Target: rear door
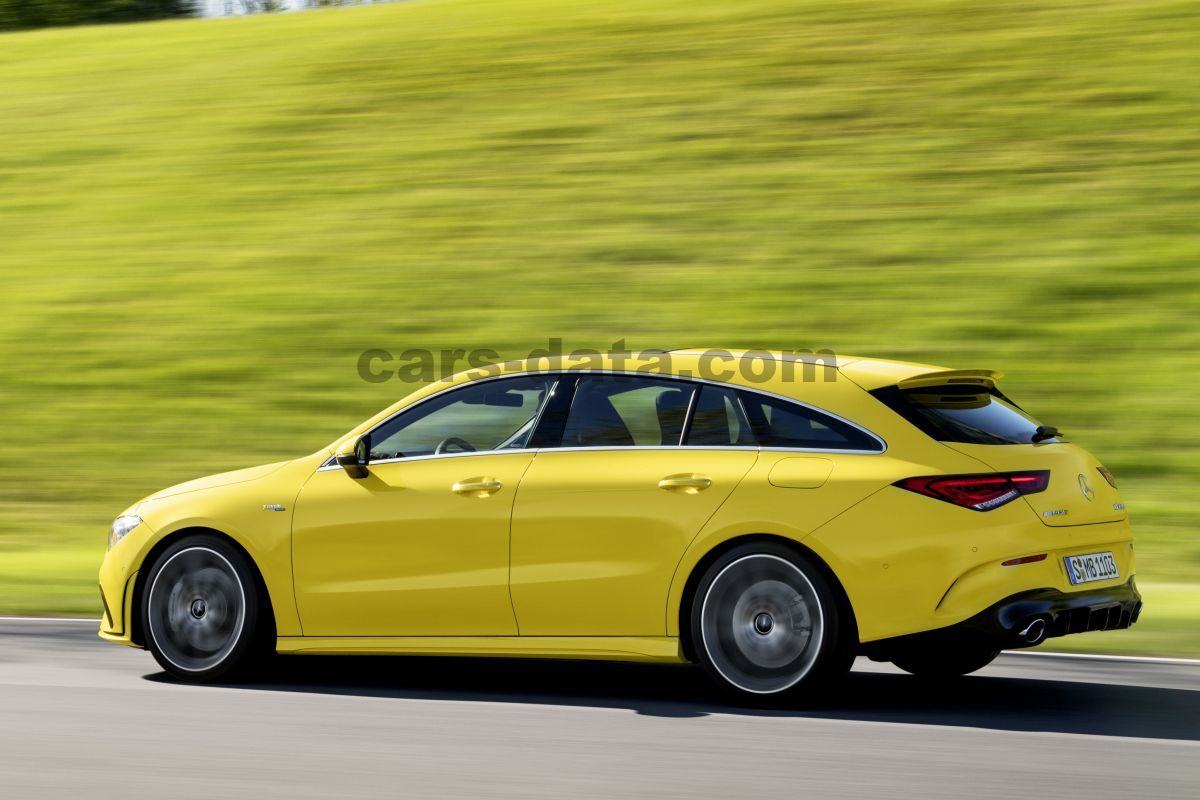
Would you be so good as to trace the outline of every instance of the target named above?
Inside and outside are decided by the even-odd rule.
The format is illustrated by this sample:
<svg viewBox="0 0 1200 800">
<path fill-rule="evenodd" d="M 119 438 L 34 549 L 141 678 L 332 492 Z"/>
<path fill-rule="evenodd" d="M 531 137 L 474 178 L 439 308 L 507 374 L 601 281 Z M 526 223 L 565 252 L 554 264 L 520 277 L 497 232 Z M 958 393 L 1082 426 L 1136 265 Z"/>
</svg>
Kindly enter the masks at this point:
<svg viewBox="0 0 1200 800">
<path fill-rule="evenodd" d="M 679 446 L 697 386 L 687 382 L 642 376 L 586 375 L 579 378 L 554 447 L 539 449 L 517 493 L 512 524 L 511 593 L 521 635 L 660 636 L 665 634 L 665 608 L 672 575 L 687 546 L 727 498 L 758 457 L 746 423 L 733 418 L 722 435 L 710 433 L 699 446 Z"/>
</svg>

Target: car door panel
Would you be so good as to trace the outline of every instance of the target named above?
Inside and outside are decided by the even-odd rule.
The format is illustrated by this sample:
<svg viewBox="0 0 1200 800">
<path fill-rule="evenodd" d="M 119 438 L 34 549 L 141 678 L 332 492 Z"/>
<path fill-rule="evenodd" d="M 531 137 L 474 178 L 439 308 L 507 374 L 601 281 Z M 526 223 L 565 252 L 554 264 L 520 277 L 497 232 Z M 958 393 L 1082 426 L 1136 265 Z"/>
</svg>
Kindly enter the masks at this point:
<svg viewBox="0 0 1200 800">
<path fill-rule="evenodd" d="M 665 634 L 663 613 L 674 569 L 690 542 L 731 493 L 756 459 L 756 450 L 628 449 L 602 450 L 540 450 L 523 479 L 513 511 L 511 590 L 521 635 L 653 636 Z"/>
<path fill-rule="evenodd" d="M 303 488 L 297 502 L 293 531 L 296 597 L 305 636 L 445 636 L 516 635 L 517 629 L 508 590 L 509 536 L 510 514 L 519 481 L 534 457 L 531 451 L 417 459 L 372 465 L 367 479 L 355 480 L 339 469 L 317 471 Z"/>
</svg>

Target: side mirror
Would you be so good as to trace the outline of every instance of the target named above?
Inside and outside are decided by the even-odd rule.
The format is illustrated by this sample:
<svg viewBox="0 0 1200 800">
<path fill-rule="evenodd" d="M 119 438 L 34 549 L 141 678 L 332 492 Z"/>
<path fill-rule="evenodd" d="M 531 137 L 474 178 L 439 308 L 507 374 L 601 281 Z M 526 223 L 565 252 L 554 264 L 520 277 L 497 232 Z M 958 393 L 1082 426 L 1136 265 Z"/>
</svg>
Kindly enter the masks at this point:
<svg viewBox="0 0 1200 800">
<path fill-rule="evenodd" d="M 370 459 L 371 445 L 371 434 L 365 434 L 352 443 L 341 448 L 335 457 L 336 463 L 343 468 L 350 477 L 356 479 L 362 479 L 367 477 L 369 473 L 368 467 Z"/>
</svg>

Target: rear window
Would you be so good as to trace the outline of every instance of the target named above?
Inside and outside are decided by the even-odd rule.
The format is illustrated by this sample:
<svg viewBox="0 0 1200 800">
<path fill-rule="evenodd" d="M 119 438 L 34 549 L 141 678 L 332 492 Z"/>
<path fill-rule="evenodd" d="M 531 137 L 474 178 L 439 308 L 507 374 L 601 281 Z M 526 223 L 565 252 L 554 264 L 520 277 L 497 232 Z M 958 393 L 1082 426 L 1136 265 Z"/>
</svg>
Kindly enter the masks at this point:
<svg viewBox="0 0 1200 800">
<path fill-rule="evenodd" d="M 876 390 L 872 394 L 935 440 L 976 444 L 1028 444 L 1034 442 L 1034 436 L 1041 424 L 997 391 L 982 391 L 977 387 L 957 386 L 925 387 L 903 391 L 894 386 Z M 1059 441 L 1056 437 L 1042 441 Z"/>
</svg>

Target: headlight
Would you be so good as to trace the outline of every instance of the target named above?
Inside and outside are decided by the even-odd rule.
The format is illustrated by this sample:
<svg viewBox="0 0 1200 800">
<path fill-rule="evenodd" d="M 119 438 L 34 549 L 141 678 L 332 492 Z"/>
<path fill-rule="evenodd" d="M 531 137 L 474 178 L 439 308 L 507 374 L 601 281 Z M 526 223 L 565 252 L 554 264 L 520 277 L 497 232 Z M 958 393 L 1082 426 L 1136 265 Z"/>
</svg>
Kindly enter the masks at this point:
<svg viewBox="0 0 1200 800">
<path fill-rule="evenodd" d="M 112 524 L 108 546 L 110 548 L 114 546 L 130 532 L 143 522 L 140 517 L 136 515 L 124 515 L 116 519 Z"/>
</svg>

